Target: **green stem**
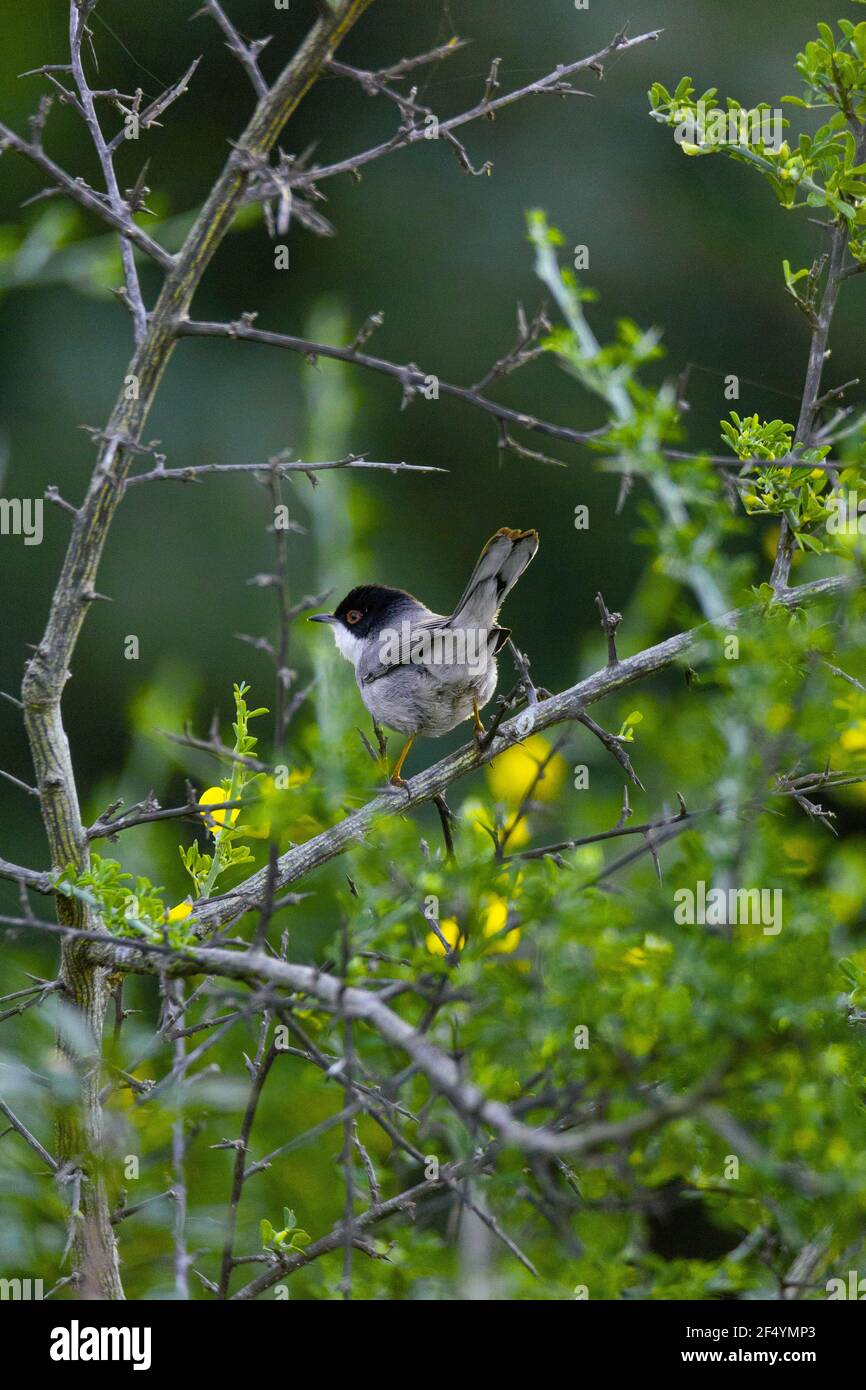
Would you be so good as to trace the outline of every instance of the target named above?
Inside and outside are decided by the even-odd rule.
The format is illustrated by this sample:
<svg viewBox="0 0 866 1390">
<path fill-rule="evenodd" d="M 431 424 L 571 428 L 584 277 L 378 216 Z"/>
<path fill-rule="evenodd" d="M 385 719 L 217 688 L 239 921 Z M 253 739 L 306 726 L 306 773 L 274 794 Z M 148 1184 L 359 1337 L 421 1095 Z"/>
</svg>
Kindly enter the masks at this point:
<svg viewBox="0 0 866 1390">
<path fill-rule="evenodd" d="M 231 825 L 231 811 L 223 811 L 223 817 L 229 817 L 229 822 L 224 822 L 215 838 L 214 849 L 211 866 L 200 895 L 200 899 L 207 899 L 210 895 L 215 882 L 222 868 L 219 861 L 219 851 L 224 836 Z M 242 767 L 240 763 L 234 762 L 230 791 L 225 800 L 234 801 L 238 799 L 242 788 L 239 784 Z M 240 752 L 237 741 L 234 752 Z"/>
</svg>

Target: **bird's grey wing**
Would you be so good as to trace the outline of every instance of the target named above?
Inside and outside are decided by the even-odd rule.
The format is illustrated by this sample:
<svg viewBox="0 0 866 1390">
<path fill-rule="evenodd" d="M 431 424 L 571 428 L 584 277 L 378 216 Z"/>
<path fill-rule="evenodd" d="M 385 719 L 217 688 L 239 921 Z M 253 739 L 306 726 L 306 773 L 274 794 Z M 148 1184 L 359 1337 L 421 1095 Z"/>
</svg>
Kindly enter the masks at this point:
<svg viewBox="0 0 866 1390">
<path fill-rule="evenodd" d="M 359 686 L 363 687 L 381 679 L 403 666 L 422 667 L 424 663 L 412 659 L 412 649 L 415 636 L 423 632 L 431 632 L 446 625 L 447 617 L 432 612 L 420 603 L 405 609 L 391 628 L 377 638 L 369 642 L 358 663 L 356 673 Z"/>
</svg>

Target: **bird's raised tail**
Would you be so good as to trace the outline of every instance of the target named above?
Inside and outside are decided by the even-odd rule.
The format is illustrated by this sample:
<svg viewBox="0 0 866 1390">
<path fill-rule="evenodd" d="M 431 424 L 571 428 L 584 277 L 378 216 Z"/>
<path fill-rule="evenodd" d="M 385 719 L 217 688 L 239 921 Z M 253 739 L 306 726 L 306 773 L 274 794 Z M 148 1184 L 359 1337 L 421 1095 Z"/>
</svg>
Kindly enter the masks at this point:
<svg viewBox="0 0 866 1390">
<path fill-rule="evenodd" d="M 501 528 L 485 545 L 464 593 L 449 620 L 449 627 L 466 627 L 493 628 L 501 605 L 536 553 L 539 543 L 537 531 Z"/>
</svg>

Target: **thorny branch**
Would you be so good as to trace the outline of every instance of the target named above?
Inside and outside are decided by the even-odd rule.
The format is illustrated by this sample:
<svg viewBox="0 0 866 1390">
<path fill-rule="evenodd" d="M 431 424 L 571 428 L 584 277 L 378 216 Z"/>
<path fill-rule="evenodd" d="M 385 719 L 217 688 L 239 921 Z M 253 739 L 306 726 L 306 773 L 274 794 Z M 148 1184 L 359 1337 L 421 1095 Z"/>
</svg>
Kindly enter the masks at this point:
<svg viewBox="0 0 866 1390">
<path fill-rule="evenodd" d="M 831 329 L 841 286 L 847 274 L 846 266 L 850 234 L 848 222 L 840 217 L 833 225 L 823 293 L 817 316 L 814 322 L 799 416 L 794 437 L 794 446 L 809 446 L 815 442 L 815 430 L 819 409 L 828 397 L 821 397 L 821 386 L 825 363 L 828 355 Z M 787 517 L 783 517 L 770 581 L 777 592 L 787 587 L 794 552 L 795 536 Z M 855 164 L 860 165 L 866 156 L 866 123 L 852 117 L 856 145 Z"/>
<path fill-rule="evenodd" d="M 320 357 L 344 362 L 391 377 L 399 383 L 407 401 L 423 393 L 434 379 L 439 393 L 460 400 L 492 416 L 498 421 L 573 443 L 582 444 L 592 440 L 600 431 L 579 431 L 500 404 L 486 396 L 477 387 L 462 387 L 444 380 L 436 374 L 426 372 L 414 364 L 401 365 L 360 351 L 356 346 L 342 347 L 325 344 L 296 336 L 256 328 L 254 324 L 255 315 L 245 314 L 237 322 L 228 323 L 188 320 L 177 325 L 180 337 L 218 337 L 284 348 L 313 361 Z"/>
<path fill-rule="evenodd" d="M 186 314 L 196 288 L 243 198 L 249 169 L 272 151 L 285 124 L 340 42 L 372 0 L 338 0 L 318 19 L 272 86 L 261 95 L 244 133 L 231 150 L 177 257 L 169 257 L 136 229 L 128 212 L 121 215 L 111 201 L 83 188 L 51 162 L 41 149 L 41 130 L 29 144 L 0 126 L 0 141 L 36 162 L 57 184 L 151 254 L 167 270 L 163 286 L 125 375 L 139 384 L 135 394 L 122 389 L 100 442 L 99 454 L 86 496 L 74 518 L 72 534 L 43 637 L 28 665 L 22 689 L 26 725 L 33 755 L 52 861 L 58 868 L 71 863 L 80 869 L 88 862 L 87 836 L 82 825 L 75 776 L 60 709 L 62 693 L 85 612 L 96 596 L 94 583 L 107 535 L 160 381 L 175 344 L 175 322 Z M 115 1239 L 102 1179 L 92 1175 L 93 1158 L 102 1148 L 101 1107 L 93 1069 L 84 1072 L 82 1113 L 65 1124 L 60 1143 L 60 1160 L 85 1155 L 81 1176 L 81 1220 L 76 1222 L 75 1259 L 88 1289 L 110 1299 L 123 1298 Z M 62 978 L 99 1052 L 109 977 L 81 955 L 80 944 L 70 940 L 63 946 Z M 60 921 L 86 930 L 95 922 L 90 908 L 78 901 L 59 902 Z M 78 43 L 80 25 L 94 8 L 70 3 L 70 32 Z"/>
<path fill-rule="evenodd" d="M 498 97 L 492 97 L 493 85 L 489 82 L 481 100 L 471 108 L 453 117 L 436 122 L 437 138 L 444 138 L 455 148 L 462 167 L 469 173 L 490 173 L 493 165 L 476 170 L 463 146 L 456 139 L 454 131 L 478 120 L 495 117 L 500 111 L 530 96 L 553 95 L 587 95 L 572 87 L 568 79 L 581 72 L 602 73 L 605 62 L 614 55 L 658 39 L 661 31 L 657 30 L 630 37 L 623 31 L 594 55 L 566 64 L 560 64 L 551 72 L 531 83 Z M 345 74 L 361 82 L 371 91 L 382 92 L 404 108 L 400 128 L 390 140 L 329 165 L 318 166 L 298 174 L 292 181 L 293 187 L 302 188 L 316 187 L 322 181 L 340 174 L 358 175 L 360 170 L 370 163 L 396 150 L 431 138 L 431 125 L 417 122 L 416 117 L 433 115 L 429 108 L 418 106 L 413 98 L 400 98 L 385 87 L 385 74 L 363 73 L 345 69 Z M 419 61 L 448 56 L 449 48 L 445 46 Z"/>
<path fill-rule="evenodd" d="M 670 667 L 681 655 L 715 639 L 715 632 L 727 632 L 746 621 L 754 609 L 740 609 L 721 616 L 717 624 L 706 624 L 676 635 L 601 670 L 565 690 L 529 707 L 499 725 L 494 740 L 485 746 L 472 744 L 455 752 L 409 780 L 399 795 L 383 794 L 327 830 L 281 855 L 277 865 L 277 888 L 292 884 L 363 838 L 380 817 L 403 813 L 446 792 L 455 782 L 513 744 L 564 721 L 579 719 L 588 708 L 606 696 Z M 260 871 L 234 890 L 197 906 L 196 919 L 203 933 L 225 924 L 254 907 L 262 893 L 265 871 Z M 777 598 L 782 607 L 793 608 L 847 591 L 856 581 L 834 577 L 787 590 Z"/>
</svg>

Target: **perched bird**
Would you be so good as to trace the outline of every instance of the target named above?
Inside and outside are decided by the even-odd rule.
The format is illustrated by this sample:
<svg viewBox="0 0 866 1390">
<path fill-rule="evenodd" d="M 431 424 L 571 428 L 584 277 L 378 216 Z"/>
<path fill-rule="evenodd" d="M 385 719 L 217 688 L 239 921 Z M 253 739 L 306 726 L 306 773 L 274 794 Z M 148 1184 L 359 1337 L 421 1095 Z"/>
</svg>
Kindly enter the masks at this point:
<svg viewBox="0 0 866 1390">
<path fill-rule="evenodd" d="M 491 698 L 497 685 L 496 654 L 511 634 L 497 622 L 502 603 L 539 548 L 537 531 L 502 528 L 486 543 L 461 599 L 450 616 L 438 615 L 404 590 L 375 585 L 354 587 L 332 614 L 314 614 L 309 621 L 331 624 L 338 651 L 352 663 L 363 702 L 375 721 L 408 736 L 389 780 L 393 786 L 406 786 L 400 773 L 416 736 L 439 737 L 471 717 L 477 735 L 484 732 L 479 713 Z"/>
</svg>

